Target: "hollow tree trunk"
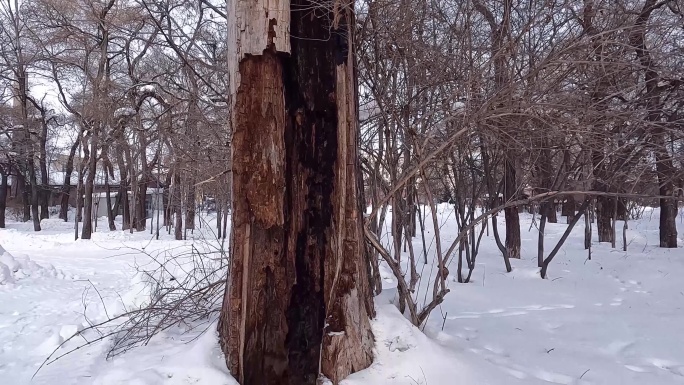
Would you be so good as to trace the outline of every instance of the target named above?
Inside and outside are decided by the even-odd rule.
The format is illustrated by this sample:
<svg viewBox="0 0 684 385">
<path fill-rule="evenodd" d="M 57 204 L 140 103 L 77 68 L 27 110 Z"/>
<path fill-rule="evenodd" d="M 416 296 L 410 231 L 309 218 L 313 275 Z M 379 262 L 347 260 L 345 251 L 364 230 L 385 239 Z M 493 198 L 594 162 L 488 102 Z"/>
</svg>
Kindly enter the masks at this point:
<svg viewBox="0 0 684 385">
<path fill-rule="evenodd" d="M 292 1 L 292 10 L 316 8 L 316 19 L 308 12 L 290 12 L 288 2 L 274 6 L 265 0 L 255 2 L 269 12 L 250 12 L 255 3 L 240 0 L 228 14 L 237 19 L 236 29 L 229 32 L 238 63 L 239 78 L 233 88 L 232 142 L 233 190 L 232 194 L 231 273 L 225 296 L 219 327 L 221 344 L 233 374 L 242 385 L 316 385 L 320 373 L 336 384 L 350 373 L 367 367 L 372 361 L 372 337 L 369 318 L 373 311 L 361 231 L 361 208 L 357 199 L 357 136 L 352 47 L 348 26 L 353 24 L 353 11 L 349 4 L 342 8 L 327 0 L 322 3 L 299 0 Z"/>
</svg>

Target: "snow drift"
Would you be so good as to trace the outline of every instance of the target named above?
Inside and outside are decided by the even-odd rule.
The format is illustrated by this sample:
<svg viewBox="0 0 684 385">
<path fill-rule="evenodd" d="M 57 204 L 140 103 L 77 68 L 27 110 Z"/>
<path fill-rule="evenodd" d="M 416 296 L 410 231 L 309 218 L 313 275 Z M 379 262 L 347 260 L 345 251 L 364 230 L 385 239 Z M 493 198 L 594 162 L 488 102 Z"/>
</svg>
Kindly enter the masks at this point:
<svg viewBox="0 0 684 385">
<path fill-rule="evenodd" d="M 65 278 L 64 273 L 56 269 L 50 264 L 42 266 L 34 262 L 27 256 L 23 256 L 16 258 L 0 245 L 0 285 L 6 285 L 14 283 L 19 279 L 27 277 L 42 277 Z"/>
</svg>

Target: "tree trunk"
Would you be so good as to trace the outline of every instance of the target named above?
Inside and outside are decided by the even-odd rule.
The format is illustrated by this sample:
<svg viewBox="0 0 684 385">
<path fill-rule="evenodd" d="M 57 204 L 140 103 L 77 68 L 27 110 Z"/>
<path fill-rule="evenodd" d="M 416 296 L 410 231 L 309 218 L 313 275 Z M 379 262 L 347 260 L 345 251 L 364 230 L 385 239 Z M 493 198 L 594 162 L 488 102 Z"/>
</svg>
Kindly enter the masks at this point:
<svg viewBox="0 0 684 385">
<path fill-rule="evenodd" d="M 589 251 L 589 259 L 591 259 L 591 255 L 592 233 L 592 224 L 591 220 L 590 215 L 593 211 L 593 204 L 590 203 L 587 207 L 587 211 L 584 215 L 585 219 L 585 232 L 584 237 L 585 249 Z M 575 215 L 582 215 L 580 212 Z M 572 219 L 574 220 L 574 215 Z M 569 222 L 570 223 L 573 221 Z"/>
<path fill-rule="evenodd" d="M 556 202 L 552 201 L 548 202 L 547 219 L 549 223 L 557 223 L 558 219 L 557 218 L 557 207 Z"/>
<path fill-rule="evenodd" d="M 106 206 L 109 230 L 112 231 L 116 230 L 115 221 L 115 217 L 116 215 L 112 208 L 111 195 L 111 190 L 109 182 L 109 175 L 108 170 L 105 170 L 105 174 L 106 202 Z"/>
<path fill-rule="evenodd" d="M 182 218 L 181 195 L 181 180 L 180 173 L 176 169 L 174 177 L 174 184 L 172 187 L 172 200 L 171 205 L 173 208 L 173 212 L 175 220 L 174 227 L 174 235 L 176 240 L 183 240 L 183 233 L 182 228 L 183 223 Z"/>
<path fill-rule="evenodd" d="M 549 141 L 546 137 L 542 142 L 539 160 L 537 168 L 539 171 L 541 182 L 541 186 L 547 191 L 555 190 L 554 182 L 552 173 L 553 161 Z M 544 201 L 539 204 L 539 208 L 540 214 L 544 223 L 557 223 L 556 205 L 554 199 L 548 201 Z"/>
<path fill-rule="evenodd" d="M 667 152 L 667 148 L 663 137 L 664 133 L 658 132 L 655 139 L 656 151 L 656 165 L 659 187 L 659 192 L 661 196 L 674 196 L 674 184 L 673 180 L 675 172 L 672 159 Z M 665 248 L 677 248 L 677 237 L 676 218 L 678 213 L 677 200 L 661 198 L 659 201 L 660 211 L 660 224 L 659 229 L 660 243 L 660 247 Z"/>
<path fill-rule="evenodd" d="M 567 223 L 569 223 L 574 219 L 575 211 L 576 204 L 574 199 L 572 196 L 568 196 L 563 202 L 561 211 L 561 215 L 566 217 L 567 219 Z"/>
<path fill-rule="evenodd" d="M 542 268 L 544 259 L 544 242 L 545 230 L 547 219 L 546 213 L 548 210 L 541 209 L 541 213 L 540 222 L 538 232 L 538 267 Z M 543 206 L 547 203 L 542 203 Z"/>
<path fill-rule="evenodd" d="M 218 200 L 215 201 L 216 207 L 216 219 L 217 235 L 217 239 L 221 239 L 226 237 L 222 237 L 222 210 Z"/>
<path fill-rule="evenodd" d="M 612 199 L 605 196 L 600 196 L 596 198 L 596 207 L 597 229 L 599 242 L 613 242 L 614 232 L 612 225 Z"/>
<path fill-rule="evenodd" d="M 129 200 L 130 200 L 128 189 L 126 184 L 127 180 L 122 179 L 119 189 L 119 203 L 122 209 L 122 230 L 130 230 L 130 225 L 131 217 Z"/>
<path fill-rule="evenodd" d="M 171 221 L 170 198 L 170 188 L 172 180 L 171 177 L 171 173 L 168 173 L 165 182 L 162 195 L 162 202 L 163 216 L 164 214 L 163 221 L 163 226 L 167 227 L 171 225 Z"/>
<path fill-rule="evenodd" d="M 135 227 L 136 231 L 143 231 L 146 229 L 147 215 L 146 209 L 147 189 L 147 182 L 146 184 L 143 174 L 143 180 L 137 183 L 138 192 L 136 198 L 135 208 L 136 212 L 135 217 Z"/>
<path fill-rule="evenodd" d="M 80 165 L 79 169 L 77 186 L 76 189 L 77 198 L 76 205 L 76 214 L 74 217 L 74 232 L 75 240 L 78 240 L 79 236 L 79 223 L 82 219 L 82 215 L 81 213 L 83 200 L 82 199 L 83 191 L 82 187 L 83 183 L 82 181 L 83 177 L 82 173 L 83 169 L 82 165 Z"/>
<path fill-rule="evenodd" d="M 49 202 L 50 194 L 47 163 L 47 151 L 46 144 L 47 146 L 48 126 L 44 120 L 41 126 L 41 134 L 39 138 L 39 165 L 41 174 L 41 178 L 38 197 L 40 208 L 40 219 L 49 219 Z"/>
<path fill-rule="evenodd" d="M 30 160 L 29 158 L 28 166 L 29 176 L 31 188 L 31 214 L 33 222 L 34 231 L 41 231 L 41 218 L 39 212 L 39 197 L 40 193 L 36 177 L 35 165 L 33 160 L 32 151 Z"/>
<path fill-rule="evenodd" d="M 129 178 L 129 168 L 126 161 L 131 158 L 129 154 L 130 151 L 123 138 L 118 138 L 119 142 L 117 146 L 118 150 L 116 153 L 116 159 L 120 177 L 119 189 L 117 203 L 121 207 L 122 215 L 122 230 L 129 230 L 131 221 L 130 203 L 129 192 L 131 184 Z"/>
<path fill-rule="evenodd" d="M 402 241 L 404 237 L 404 232 L 405 228 L 404 223 L 404 207 L 402 197 L 402 190 L 400 189 L 394 196 L 392 200 L 392 212 L 391 223 L 393 246 L 393 256 L 397 264 L 401 264 L 401 251 Z M 398 305 L 399 311 L 403 314 L 406 308 L 406 299 L 404 293 L 399 292 Z M 395 176 L 393 180 L 398 180 Z"/>
<path fill-rule="evenodd" d="M 657 71 L 658 66 L 651 54 L 646 42 L 649 19 L 655 9 L 670 4 L 666 2 L 661 3 L 654 0 L 646 0 L 641 11 L 635 22 L 634 31 L 630 36 L 630 44 L 634 47 L 636 55 L 643 70 L 646 92 L 645 96 L 647 109 L 647 120 L 652 123 L 653 151 L 655 156 L 657 177 L 659 186 L 659 192 L 661 196 L 674 196 L 676 171 L 671 156 L 668 151 L 666 143 L 666 133 L 661 123 L 664 116 L 663 88 L 659 84 L 661 80 L 660 75 Z M 677 248 L 677 241 L 676 217 L 678 210 L 676 199 L 665 199 L 661 198 L 659 203 L 660 209 L 660 247 L 667 248 Z"/>
<path fill-rule="evenodd" d="M 505 208 L 506 233 L 505 244 L 508 257 L 511 258 L 520 259 L 521 257 L 520 251 L 521 247 L 521 243 L 520 226 L 518 208 L 514 206 Z M 516 175 L 515 167 L 512 161 L 507 159 L 505 162 L 504 200 L 508 202 L 516 199 L 515 195 L 517 190 Z"/>
<path fill-rule="evenodd" d="M 31 218 L 30 191 L 30 187 L 26 185 L 26 181 L 24 176 L 20 169 L 16 178 L 17 186 L 17 196 L 21 195 L 21 200 L 23 211 L 23 222 L 28 222 Z"/>
<path fill-rule="evenodd" d="M 188 187 L 188 191 L 186 196 L 185 215 L 185 228 L 188 229 L 193 230 L 195 229 L 196 201 L 196 195 L 195 178 L 189 178 Z"/>
<path fill-rule="evenodd" d="M 93 198 L 94 182 L 96 173 L 97 161 L 97 143 L 98 141 L 97 128 L 93 128 L 92 135 L 90 141 L 90 156 L 88 164 L 88 173 L 86 179 L 84 192 L 83 223 L 81 239 L 91 239 L 92 231 L 92 218 Z"/>
<path fill-rule="evenodd" d="M 348 26 L 354 26 L 352 6 L 339 7 L 331 2 L 293 1 L 291 14 L 287 3 L 279 5 L 273 13 L 249 12 L 254 4 L 243 0 L 235 3 L 237 9 L 228 11 L 237 21 L 236 29 L 228 33 L 236 50 L 240 77 L 234 88 L 232 159 L 233 173 L 231 250 L 231 274 L 225 296 L 219 328 L 221 344 L 233 374 L 242 385 L 314 385 L 321 374 L 336 384 L 350 373 L 367 367 L 372 361 L 372 337 L 369 318 L 373 311 L 361 229 L 361 208 L 358 202 L 356 105 L 351 35 Z M 296 10 L 315 8 L 318 17 Z M 292 45 L 290 57 L 276 53 L 290 51 Z M 294 37 L 285 39 L 287 29 Z M 258 6 L 267 6 L 267 2 L 257 2 Z M 269 25 L 270 34 L 262 27 Z M 331 34 L 331 39 L 320 39 Z"/>
<path fill-rule="evenodd" d="M 74 160 L 76 152 L 80 144 L 83 131 L 82 133 L 82 129 L 79 133 L 77 138 L 71 146 L 69 154 L 65 168 L 65 176 L 64 183 L 61 189 L 61 197 L 59 218 L 64 220 L 66 223 L 68 220 L 68 216 L 69 200 L 71 188 L 71 176 L 73 172 L 74 166 Z"/>
<path fill-rule="evenodd" d="M 612 226 L 613 202 L 613 198 L 606 196 L 597 196 L 595 200 L 595 207 L 597 227 L 598 237 L 599 242 L 612 242 L 614 235 L 614 231 Z M 592 150 L 591 155 L 593 170 L 593 175 L 595 179 L 593 186 L 596 191 L 607 192 L 610 190 L 609 186 L 603 181 L 607 179 L 604 163 L 605 157 L 603 151 Z"/>
<path fill-rule="evenodd" d="M 0 228 L 5 228 L 6 212 L 6 202 L 8 193 L 8 175 L 6 171 L 0 175 L 1 180 L 0 185 Z"/>
</svg>

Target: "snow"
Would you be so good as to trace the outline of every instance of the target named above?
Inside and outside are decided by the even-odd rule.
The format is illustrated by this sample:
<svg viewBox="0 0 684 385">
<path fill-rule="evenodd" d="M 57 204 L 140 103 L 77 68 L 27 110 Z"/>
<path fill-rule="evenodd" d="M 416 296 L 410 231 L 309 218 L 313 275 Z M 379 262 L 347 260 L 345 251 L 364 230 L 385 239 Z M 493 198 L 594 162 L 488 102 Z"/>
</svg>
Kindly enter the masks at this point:
<svg viewBox="0 0 684 385">
<path fill-rule="evenodd" d="M 143 94 L 146 93 L 154 93 L 156 90 L 155 86 L 151 84 L 146 84 L 148 85 L 141 86 L 139 89 L 139 93 Z"/>
<path fill-rule="evenodd" d="M 28 256 L 24 256 L 18 259 L 8 252 L 0 245 L 0 285 L 10 285 L 16 282 L 16 279 L 32 276 L 35 277 L 45 277 L 64 278 L 64 274 L 56 270 L 51 264 L 47 264 L 45 267 L 38 264 L 31 260 Z"/>
<path fill-rule="evenodd" d="M 350 376 L 342 385 L 561 384 L 684 384 L 684 254 L 680 248 L 667 250 L 658 248 L 658 212 L 648 209 L 643 219 L 629 222 L 627 253 L 593 241 L 591 261 L 583 247 L 583 220 L 578 225 L 549 268 L 549 279 L 541 280 L 536 265 L 537 230 L 530 226 L 532 215 L 521 214 L 523 260 L 513 260 L 513 273 L 506 273 L 492 236 L 484 236 L 471 284 L 455 283 L 455 263 L 450 265 L 449 293 L 421 330 L 411 325 L 396 309 L 396 281 L 385 265 L 381 265 L 384 290 L 375 300 L 377 317 L 371 322 L 376 339 L 374 363 L 369 368 Z M 13 385 L 36 384 L 232 385 L 237 383 L 227 371 L 217 340 L 215 316 L 196 325 L 180 324 L 163 331 L 144 345 L 105 361 L 108 349 L 112 346 L 111 336 L 100 343 L 84 345 L 100 337 L 89 326 L 149 301 L 149 275 L 142 272 L 155 256 L 173 256 L 208 242 L 214 229 L 195 230 L 195 241 L 176 241 L 163 230 L 159 241 L 148 233 L 108 232 L 102 221 L 92 239 L 73 241 L 73 224 L 52 219 L 42 221 L 44 231 L 33 234 L 30 223 L 8 222 L 8 228 L 0 231 L 0 383 Z M 448 205 L 439 205 L 442 245 L 448 245 L 458 235 L 453 213 Z M 556 224 L 546 224 L 546 250 L 550 250 L 566 228 L 564 217 Z M 419 273 L 425 274 L 414 297 L 423 303 L 433 265 L 419 265 Z M 37 370 L 49 354 L 54 358 L 80 345 L 79 349 Z M 426 235 L 432 258 L 436 252 L 430 227 Z M 413 240 L 416 251 L 422 246 L 420 235 Z M 504 217 L 499 216 L 499 227 L 503 237 Z M 678 219 L 679 234 L 684 234 L 684 224 Z M 391 244 L 386 232 L 380 241 Z"/>
<path fill-rule="evenodd" d="M 129 117 L 133 116 L 137 113 L 136 112 L 133 108 L 127 107 L 121 107 L 114 111 L 114 117 L 116 118 Z"/>
</svg>

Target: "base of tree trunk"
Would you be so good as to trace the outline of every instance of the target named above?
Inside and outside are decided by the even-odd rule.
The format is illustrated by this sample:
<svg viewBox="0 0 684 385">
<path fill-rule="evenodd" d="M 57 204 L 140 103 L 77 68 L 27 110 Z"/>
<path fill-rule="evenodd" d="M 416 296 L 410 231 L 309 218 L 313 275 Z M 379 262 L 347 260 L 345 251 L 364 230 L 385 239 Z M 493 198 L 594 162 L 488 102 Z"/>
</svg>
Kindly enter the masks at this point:
<svg viewBox="0 0 684 385">
<path fill-rule="evenodd" d="M 676 219 L 678 210 L 676 201 L 671 199 L 661 199 L 660 202 L 660 247 L 665 248 L 677 248 L 677 236 Z"/>
<path fill-rule="evenodd" d="M 600 196 L 596 198 L 596 218 L 598 237 L 599 242 L 604 243 L 612 243 L 614 236 L 614 231 L 612 221 L 614 203 L 612 199 L 605 196 Z"/>
<path fill-rule="evenodd" d="M 506 231 L 506 235 L 505 244 L 508 255 L 509 258 L 520 259 L 521 257 L 521 246 L 520 223 L 518 209 L 517 207 L 510 207 L 505 209 Z"/>
</svg>

